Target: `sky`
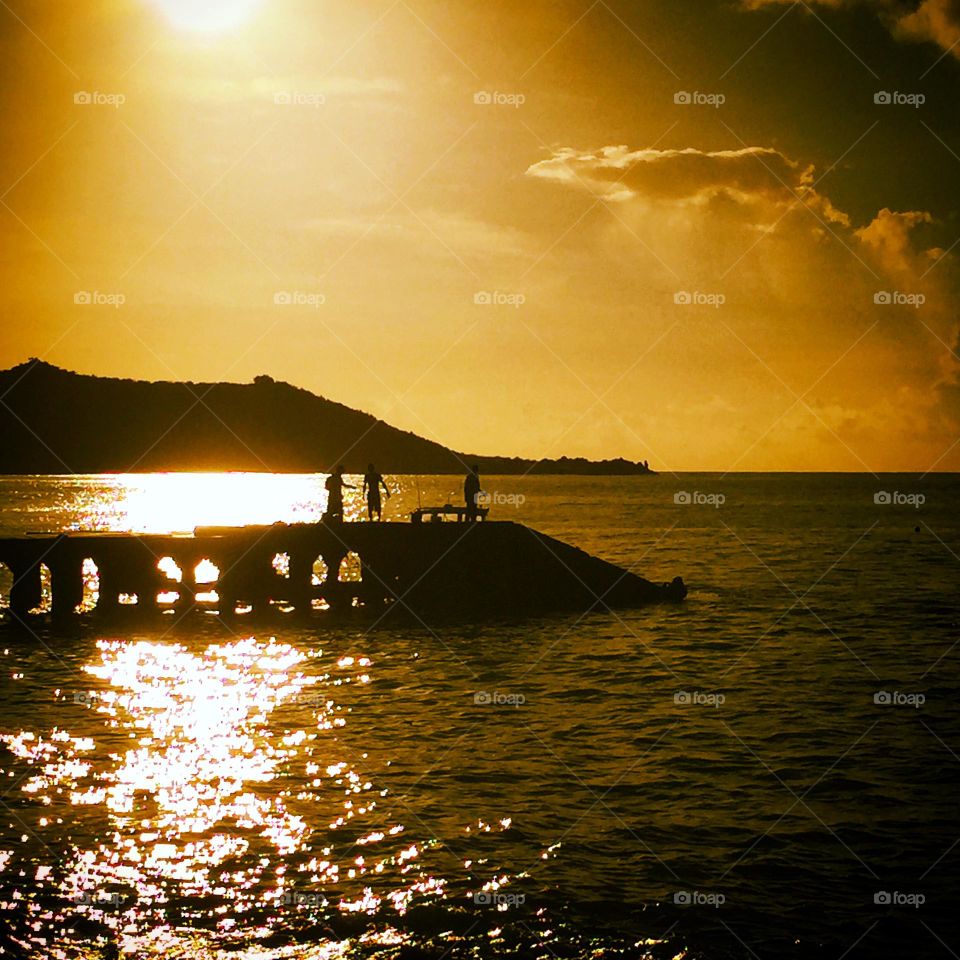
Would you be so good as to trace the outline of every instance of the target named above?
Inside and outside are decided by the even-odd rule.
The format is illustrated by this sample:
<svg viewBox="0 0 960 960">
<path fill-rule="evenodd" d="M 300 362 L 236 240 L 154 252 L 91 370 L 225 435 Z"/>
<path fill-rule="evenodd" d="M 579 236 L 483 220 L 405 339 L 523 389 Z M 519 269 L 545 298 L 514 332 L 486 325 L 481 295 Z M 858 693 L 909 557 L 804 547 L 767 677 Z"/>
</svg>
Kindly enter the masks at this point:
<svg viewBox="0 0 960 960">
<path fill-rule="evenodd" d="M 434 0 L 95 0 L 82 4 L 6 0 L 0 4 L 0 95 L 5 120 L 0 155 L 0 368 L 35 356 L 80 372 L 144 379 L 247 382 L 260 373 L 296 384 L 463 451 L 481 454 L 644 458 L 660 470 L 960 470 L 960 377 L 957 255 L 960 250 L 960 0 L 604 0 L 453 3 Z"/>
</svg>

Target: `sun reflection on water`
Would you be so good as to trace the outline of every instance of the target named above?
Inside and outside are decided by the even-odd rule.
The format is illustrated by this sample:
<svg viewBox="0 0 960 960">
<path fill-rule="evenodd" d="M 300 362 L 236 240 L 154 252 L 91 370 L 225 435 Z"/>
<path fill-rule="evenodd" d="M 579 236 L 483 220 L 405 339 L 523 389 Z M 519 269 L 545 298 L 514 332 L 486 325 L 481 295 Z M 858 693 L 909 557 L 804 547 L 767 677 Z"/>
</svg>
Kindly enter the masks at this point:
<svg viewBox="0 0 960 960">
<path fill-rule="evenodd" d="M 392 910 L 401 916 L 416 898 L 445 896 L 445 880 L 425 872 L 420 858 L 435 842 L 408 839 L 404 825 L 378 810 L 384 796 L 342 751 L 337 735 L 350 713 L 333 694 L 341 684 L 370 682 L 374 664 L 364 655 L 325 659 L 320 651 L 306 653 L 287 643 L 247 638 L 195 647 L 167 641 L 100 640 L 97 660 L 84 666 L 92 689 L 77 693 L 60 692 L 60 699 L 82 711 L 99 736 L 76 736 L 59 727 L 46 734 L 26 730 L 0 736 L 10 753 L 28 766 L 19 788 L 44 815 L 37 820 L 44 853 L 21 906 L 36 918 L 35 929 L 49 929 L 52 918 L 92 924 L 99 934 L 135 951 L 185 918 L 224 939 L 257 936 L 336 912 L 344 915 Z M 71 939 L 66 931 L 44 945 L 54 957 Z M 381 928 L 364 936 L 401 936 Z M 56 863 L 54 846 L 69 852 Z"/>
<path fill-rule="evenodd" d="M 76 529 L 166 533 L 191 531 L 198 526 L 268 525 L 278 521 L 290 523 L 319 521 L 326 509 L 325 475 L 310 474 L 206 473 L 132 474 L 97 478 L 98 488 L 93 491 L 78 491 L 79 501 L 73 505 L 78 519 L 72 526 Z M 365 516 L 361 502 L 360 477 L 345 476 L 344 520 L 356 521 Z"/>
</svg>

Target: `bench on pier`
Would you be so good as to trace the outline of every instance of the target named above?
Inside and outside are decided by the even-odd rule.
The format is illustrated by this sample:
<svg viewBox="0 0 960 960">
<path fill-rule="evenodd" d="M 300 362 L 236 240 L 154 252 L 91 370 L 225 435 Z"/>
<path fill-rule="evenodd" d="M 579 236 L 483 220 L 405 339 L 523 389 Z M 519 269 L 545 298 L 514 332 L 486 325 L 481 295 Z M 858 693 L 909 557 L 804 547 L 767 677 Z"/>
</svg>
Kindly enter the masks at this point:
<svg viewBox="0 0 960 960">
<path fill-rule="evenodd" d="M 457 522 L 464 522 L 467 518 L 467 506 L 455 506 L 448 503 L 438 507 L 421 507 L 411 513 L 411 522 L 420 524 L 426 516 L 431 522 L 441 522 L 447 517 L 455 517 Z M 485 520 L 489 512 L 489 508 L 478 507 L 475 512 L 479 520 Z"/>
</svg>

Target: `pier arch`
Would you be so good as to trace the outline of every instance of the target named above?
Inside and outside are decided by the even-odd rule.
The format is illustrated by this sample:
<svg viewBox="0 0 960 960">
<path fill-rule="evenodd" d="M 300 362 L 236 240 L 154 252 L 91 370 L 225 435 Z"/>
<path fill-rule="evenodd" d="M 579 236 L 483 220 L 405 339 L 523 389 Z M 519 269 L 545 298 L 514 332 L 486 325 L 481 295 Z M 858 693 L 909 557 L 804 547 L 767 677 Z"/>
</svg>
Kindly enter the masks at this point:
<svg viewBox="0 0 960 960">
<path fill-rule="evenodd" d="M 219 567 L 208 558 L 202 558 L 196 565 L 194 569 L 194 582 L 198 585 L 202 585 L 207 586 L 218 582 L 221 574 Z"/>
<path fill-rule="evenodd" d="M 323 555 L 318 555 L 313 561 L 311 567 L 310 584 L 311 588 L 310 593 L 309 607 L 314 610 L 330 610 L 330 604 L 327 598 L 327 592 L 333 585 L 331 581 L 330 568 Z"/>
<path fill-rule="evenodd" d="M 183 580 L 183 572 L 181 567 L 171 555 L 159 557 L 156 567 L 161 575 L 160 582 L 160 588 L 156 595 L 155 600 L 158 606 L 163 610 L 171 612 L 174 605 L 179 602 L 181 595 L 180 586 Z"/>
<path fill-rule="evenodd" d="M 10 596 L 14 578 L 12 570 L 4 563 L 0 562 L 0 609 L 7 610 L 10 605 Z"/>
<path fill-rule="evenodd" d="M 204 556 L 195 566 L 193 572 L 194 584 L 196 585 L 195 600 L 201 603 L 219 603 L 219 595 L 216 588 L 221 576 L 221 570 L 213 561 Z"/>
<path fill-rule="evenodd" d="M 164 556 L 159 559 L 157 563 L 157 569 L 166 576 L 168 580 L 178 583 L 182 582 L 182 570 L 173 557 L 169 556 Z"/>
<path fill-rule="evenodd" d="M 46 614 L 50 613 L 53 608 L 53 576 L 49 566 L 45 563 L 39 563 L 40 589 L 40 594 L 39 603 L 31 612 Z"/>
<path fill-rule="evenodd" d="M 91 556 L 83 559 L 81 566 L 81 598 L 76 607 L 77 613 L 87 613 L 93 611 L 98 604 L 100 593 L 100 578 L 99 569 L 95 561 Z"/>
<path fill-rule="evenodd" d="M 363 578 L 362 571 L 362 562 L 360 557 L 355 551 L 350 551 L 344 557 L 339 565 L 338 578 L 339 582 L 343 583 L 352 582 L 362 582 Z"/>
</svg>

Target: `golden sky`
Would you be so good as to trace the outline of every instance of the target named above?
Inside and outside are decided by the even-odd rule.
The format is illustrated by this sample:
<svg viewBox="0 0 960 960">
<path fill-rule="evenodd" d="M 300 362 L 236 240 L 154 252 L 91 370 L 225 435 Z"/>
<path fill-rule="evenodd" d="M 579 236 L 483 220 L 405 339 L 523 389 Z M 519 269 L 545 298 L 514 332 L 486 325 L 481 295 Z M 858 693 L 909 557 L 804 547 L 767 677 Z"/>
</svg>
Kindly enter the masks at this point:
<svg viewBox="0 0 960 960">
<path fill-rule="evenodd" d="M 429 0 L 91 0 L 85 4 L 8 0 L 0 6 L 0 95 L 6 122 L 0 171 L 3 321 L 0 367 L 34 356 L 83 372 L 136 378 L 245 381 L 266 372 L 461 450 L 485 454 L 646 458 L 663 470 L 960 470 L 958 318 L 960 4 L 953 0 L 606 0 L 457 3 Z"/>
</svg>

